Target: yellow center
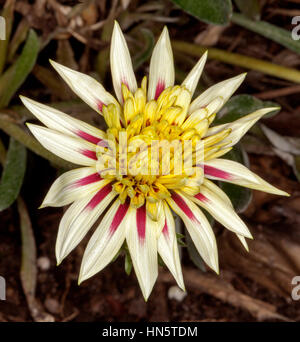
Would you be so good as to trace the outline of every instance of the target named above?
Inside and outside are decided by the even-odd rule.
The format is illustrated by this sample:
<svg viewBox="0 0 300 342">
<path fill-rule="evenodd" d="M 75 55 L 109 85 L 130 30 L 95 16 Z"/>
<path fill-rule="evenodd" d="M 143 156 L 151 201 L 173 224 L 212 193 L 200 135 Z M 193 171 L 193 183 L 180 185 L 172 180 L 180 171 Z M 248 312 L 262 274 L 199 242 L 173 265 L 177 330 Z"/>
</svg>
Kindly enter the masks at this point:
<svg viewBox="0 0 300 342">
<path fill-rule="evenodd" d="M 219 144 L 231 131 L 227 129 L 211 136 L 205 137 L 210 124 L 215 119 L 215 114 L 208 115 L 208 110 L 203 107 L 190 115 L 188 111 L 191 99 L 191 93 L 183 86 L 173 86 L 165 89 L 156 100 L 147 101 L 147 80 L 145 76 L 140 87 L 133 95 L 126 85 L 122 83 L 123 107 L 112 104 L 103 107 L 103 115 L 108 127 L 106 142 L 102 143 L 97 150 L 98 164 L 98 171 L 103 178 L 109 178 L 113 180 L 113 188 L 119 195 L 119 199 L 123 202 L 130 197 L 130 204 L 137 208 L 146 203 L 148 213 L 153 219 L 157 219 L 157 202 L 170 196 L 170 190 L 181 189 L 192 195 L 198 193 L 203 180 L 203 171 L 199 164 L 205 160 L 209 160 L 227 152 L 226 148 L 221 150 L 224 144 Z"/>
</svg>

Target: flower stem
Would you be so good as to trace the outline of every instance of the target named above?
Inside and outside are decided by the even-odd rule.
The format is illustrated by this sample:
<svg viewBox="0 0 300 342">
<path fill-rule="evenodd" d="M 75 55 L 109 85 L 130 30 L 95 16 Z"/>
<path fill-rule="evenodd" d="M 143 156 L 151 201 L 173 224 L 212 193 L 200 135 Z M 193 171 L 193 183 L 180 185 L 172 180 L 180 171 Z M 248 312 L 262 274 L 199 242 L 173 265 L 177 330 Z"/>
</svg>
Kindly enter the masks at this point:
<svg viewBox="0 0 300 342">
<path fill-rule="evenodd" d="M 209 58 L 217 60 L 230 64 L 240 66 L 245 68 L 259 71 L 269 75 L 291 81 L 296 83 L 300 83 L 300 71 L 295 69 L 282 66 L 269 62 L 235 53 L 228 52 L 220 49 L 212 48 L 207 48 L 203 46 L 199 46 L 194 44 L 181 41 L 173 41 L 172 45 L 175 50 L 186 53 L 196 57 L 200 57 L 207 49 Z"/>
</svg>

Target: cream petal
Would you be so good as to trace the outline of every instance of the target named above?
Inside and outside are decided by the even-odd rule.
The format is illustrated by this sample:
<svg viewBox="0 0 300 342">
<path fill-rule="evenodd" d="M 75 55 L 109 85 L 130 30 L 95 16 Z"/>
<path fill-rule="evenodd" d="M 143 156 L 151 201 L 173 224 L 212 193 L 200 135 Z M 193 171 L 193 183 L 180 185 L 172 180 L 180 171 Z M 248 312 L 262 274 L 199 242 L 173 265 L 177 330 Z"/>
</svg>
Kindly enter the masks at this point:
<svg viewBox="0 0 300 342">
<path fill-rule="evenodd" d="M 32 100 L 23 96 L 20 96 L 21 99 L 26 108 L 38 119 L 48 127 L 62 133 L 73 136 L 78 137 L 90 142 L 96 144 L 105 138 L 106 134 L 101 130 L 94 127 L 80 120 L 74 118 L 60 111 L 53 108 Z"/>
<path fill-rule="evenodd" d="M 210 103 L 216 99 L 220 99 L 219 100 L 214 108 L 210 109 L 211 113 L 215 112 L 215 113 L 219 111 L 222 107 L 228 100 L 240 85 L 243 81 L 245 79 L 246 73 L 242 74 L 234 77 L 218 83 L 212 86 L 205 91 L 196 98 L 191 104 L 189 109 L 189 113 L 192 113 L 198 109 L 209 106 Z"/>
<path fill-rule="evenodd" d="M 61 220 L 57 237 L 56 246 L 56 253 L 57 263 L 60 264 L 63 259 L 75 248 L 84 237 L 92 226 L 100 216 L 105 209 L 116 195 L 112 190 L 111 184 L 107 184 L 100 189 L 98 191 L 88 195 L 84 198 L 73 203 L 68 209 Z"/>
<path fill-rule="evenodd" d="M 105 215 L 89 241 L 83 257 L 79 278 L 79 283 L 89 278 L 100 271 L 111 262 L 120 249 L 125 239 L 126 232 L 125 225 L 121 223 L 126 219 L 126 215 L 128 211 L 129 207 L 128 203 L 121 204 L 120 200 L 118 198 L 112 205 Z"/>
<path fill-rule="evenodd" d="M 228 205 L 233 208 L 232 202 L 225 192 L 219 188 L 216 184 L 209 180 L 205 178 L 203 182 L 203 185 L 208 189 L 212 191 L 215 195 L 219 196 L 220 200 L 221 200 Z M 247 251 L 249 251 L 249 249 L 246 240 L 243 235 L 236 234 L 238 238 Z"/>
<path fill-rule="evenodd" d="M 164 203 L 165 223 L 162 231 L 158 239 L 158 252 L 166 265 L 174 277 L 177 282 L 178 286 L 183 290 L 185 290 L 180 260 L 178 247 L 177 243 L 177 239 L 174 219 L 170 209 L 166 203 Z"/>
<path fill-rule="evenodd" d="M 228 229 L 235 233 L 243 236 L 252 239 L 252 235 L 245 224 L 234 211 L 234 208 L 221 198 L 219 194 L 222 191 L 221 188 L 217 195 L 202 183 L 200 193 L 190 198 L 195 201 L 199 205 L 209 212 L 214 218 Z"/>
<path fill-rule="evenodd" d="M 265 181 L 246 167 L 238 162 L 219 158 L 221 159 L 214 159 L 203 163 L 205 177 L 212 179 L 223 181 L 246 187 L 270 193 L 285 196 L 289 196 L 289 194 L 283 191 L 278 189 Z"/>
<path fill-rule="evenodd" d="M 232 203 L 230 199 L 224 191 L 218 186 L 214 183 L 208 179 L 204 178 L 202 185 L 204 186 L 211 191 L 216 195 L 229 206 L 233 207 Z"/>
<path fill-rule="evenodd" d="M 108 92 L 104 88 L 100 83 L 90 76 L 74 70 L 67 67 L 51 60 L 50 59 L 50 63 L 69 86 L 80 98 L 92 108 L 99 113 L 102 113 L 102 109 L 103 105 L 107 105 L 112 103 L 118 105 L 118 103 L 114 97 Z"/>
<path fill-rule="evenodd" d="M 266 108 L 260 109 L 237 120 L 233 122 L 212 127 L 208 129 L 206 136 L 209 136 L 217 133 L 225 129 L 229 128 L 233 131 L 221 142 L 224 143 L 228 143 L 223 147 L 230 147 L 236 144 L 247 132 L 260 118 L 268 113 L 278 109 L 276 106 L 272 108 Z"/>
<path fill-rule="evenodd" d="M 97 159 L 95 150 L 96 146 L 92 144 L 81 139 L 65 135 L 51 129 L 32 124 L 26 124 L 32 133 L 41 144 L 47 149 L 51 152 L 64 159 L 75 164 L 86 166 L 90 166 L 95 164 Z"/>
<path fill-rule="evenodd" d="M 126 85 L 132 93 L 137 90 L 137 84 L 133 69 L 132 63 L 130 55 L 127 44 L 125 40 L 124 36 L 118 23 L 115 21 L 112 37 L 111 43 L 110 54 L 110 59 L 112 78 L 114 89 L 117 97 L 120 103 L 123 103 L 122 91 L 121 90 L 122 83 Z"/>
<path fill-rule="evenodd" d="M 85 167 L 83 168 L 79 168 L 66 172 L 59 177 L 55 181 L 50 188 L 40 208 L 43 208 L 48 206 L 57 207 L 64 206 L 69 204 L 84 197 L 88 194 L 97 190 L 101 188 L 110 181 L 102 180 L 95 167 Z"/>
<path fill-rule="evenodd" d="M 137 209 L 130 208 L 126 222 L 126 239 L 135 272 L 145 300 L 147 300 L 151 292 L 158 275 L 157 252 L 157 223 L 149 218 L 149 217 L 146 213 L 145 205 Z"/>
<path fill-rule="evenodd" d="M 249 252 L 249 248 L 246 240 L 244 236 L 237 234 L 236 235 L 245 249 L 246 249 L 247 252 Z"/>
<path fill-rule="evenodd" d="M 154 48 L 151 59 L 150 63 L 149 76 L 148 100 L 157 99 L 161 93 L 164 89 L 174 85 L 175 76 L 173 56 L 172 49 L 169 36 L 168 31 L 165 26 Z"/>
<path fill-rule="evenodd" d="M 218 259 L 218 254 L 216 241 L 215 236 L 211 227 L 206 217 L 192 200 L 188 199 L 185 195 L 177 191 L 172 194 L 172 197 L 167 199 L 168 202 L 171 207 L 182 219 L 194 243 L 196 248 L 203 259 L 208 265 L 210 267 L 217 273 L 219 272 Z"/>
<path fill-rule="evenodd" d="M 197 86 L 201 75 L 205 64 L 207 59 L 207 51 L 206 51 L 199 60 L 182 83 L 183 87 L 184 86 L 190 91 L 191 95 L 192 97 Z"/>
</svg>

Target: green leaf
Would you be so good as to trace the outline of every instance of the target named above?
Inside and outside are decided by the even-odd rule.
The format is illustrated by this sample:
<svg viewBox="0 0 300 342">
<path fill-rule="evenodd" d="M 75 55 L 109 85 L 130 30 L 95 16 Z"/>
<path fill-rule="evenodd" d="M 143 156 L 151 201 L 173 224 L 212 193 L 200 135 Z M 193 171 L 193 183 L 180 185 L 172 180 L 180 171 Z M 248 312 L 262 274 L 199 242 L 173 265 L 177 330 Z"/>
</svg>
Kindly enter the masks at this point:
<svg viewBox="0 0 300 342">
<path fill-rule="evenodd" d="M 289 49 L 299 54 L 300 54 L 300 40 L 293 40 L 290 31 L 281 28 L 264 21 L 256 21 L 249 19 L 243 15 L 238 13 L 233 13 L 232 18 L 232 22 L 254 32 L 255 32 L 284 46 Z"/>
<path fill-rule="evenodd" d="M 26 148 L 21 144 L 12 138 L 10 138 L 10 141 L 5 164 L 1 179 L 0 188 L 0 211 L 4 210 L 10 206 L 14 202 L 18 196 L 22 185 L 25 172 L 26 168 Z"/>
<path fill-rule="evenodd" d="M 185 227 L 185 236 L 186 244 L 188 252 L 190 258 L 193 262 L 201 271 L 206 272 L 206 268 L 204 260 L 202 258 L 197 250 L 193 241 L 190 236 L 187 229 Z M 212 216 L 207 212 L 203 211 L 211 226 L 213 226 L 214 222 L 214 220 Z"/>
<path fill-rule="evenodd" d="M 0 108 L 5 107 L 9 104 L 10 100 L 25 80 L 31 71 L 35 64 L 38 54 L 40 45 L 39 40 L 34 30 L 30 30 L 25 44 L 21 53 L 21 54 L 13 65 L 4 73 L 0 79 L 0 87 L 2 91 L 0 99 Z M 9 80 L 7 80 L 6 73 L 10 74 Z M 2 84 L 5 83 L 5 85 Z"/>
<path fill-rule="evenodd" d="M 214 125 L 217 125 L 232 122 L 238 119 L 259 109 L 270 107 L 281 107 L 277 103 L 269 101 L 262 101 L 250 95 L 236 95 L 229 100 L 218 114 L 218 117 L 214 120 Z M 275 115 L 281 110 L 279 109 L 267 114 L 265 117 L 270 117 Z"/>
<path fill-rule="evenodd" d="M 229 23 L 230 18 L 232 14 L 232 7 L 231 0 L 175 0 L 171 0 L 185 11 L 190 14 L 202 21 L 218 25 L 225 25 Z"/>
<path fill-rule="evenodd" d="M 234 207 L 237 212 L 241 213 L 246 210 L 250 203 L 252 199 L 252 192 L 250 189 L 242 187 L 229 183 L 223 182 L 219 182 L 219 187 L 227 194 L 231 201 Z M 238 162 L 248 167 L 249 167 L 249 162 L 247 154 L 241 146 L 240 144 L 236 144 L 231 151 L 224 155 L 224 158 Z"/>
<path fill-rule="evenodd" d="M 258 20 L 260 19 L 260 4 L 259 0 L 253 0 L 249 1 L 241 0 L 235 0 L 235 2 L 240 11 L 246 16 L 251 19 Z"/>
</svg>

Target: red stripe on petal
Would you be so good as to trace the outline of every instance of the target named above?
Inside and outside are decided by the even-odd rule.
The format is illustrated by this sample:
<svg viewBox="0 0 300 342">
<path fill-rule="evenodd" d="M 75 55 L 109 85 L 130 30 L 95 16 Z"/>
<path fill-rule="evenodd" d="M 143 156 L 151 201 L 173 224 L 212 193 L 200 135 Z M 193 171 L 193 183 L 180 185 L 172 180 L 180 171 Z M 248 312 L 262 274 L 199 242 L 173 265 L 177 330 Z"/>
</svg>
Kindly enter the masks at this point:
<svg viewBox="0 0 300 342">
<path fill-rule="evenodd" d="M 111 184 L 108 184 L 105 186 L 100 190 L 94 196 L 86 206 L 85 209 L 92 210 L 109 194 L 112 190 L 112 188 Z"/>
<path fill-rule="evenodd" d="M 129 89 L 127 90 L 130 90 L 129 87 L 128 83 L 125 77 L 122 77 L 121 82 L 121 84 L 127 85 L 125 86 Z"/>
<path fill-rule="evenodd" d="M 202 194 L 200 193 L 199 193 L 194 196 L 194 197 L 202 202 L 207 202 L 210 200 Z"/>
<path fill-rule="evenodd" d="M 191 209 L 189 208 L 187 204 L 182 197 L 175 193 L 172 196 L 172 198 L 180 209 L 184 212 L 187 217 L 196 224 L 201 226 L 201 222 L 199 222 L 199 221 L 193 213 Z"/>
<path fill-rule="evenodd" d="M 104 103 L 99 100 L 97 103 L 97 106 L 98 110 L 102 112 L 103 105 L 106 105 Z"/>
<path fill-rule="evenodd" d="M 212 167 L 213 166 L 204 165 L 204 174 L 207 175 L 214 177 L 228 180 L 232 180 L 234 177 L 229 173 L 225 171 Z"/>
<path fill-rule="evenodd" d="M 82 186 L 90 184 L 102 180 L 102 179 L 98 173 L 95 173 L 80 179 L 76 181 L 76 182 L 72 185 L 76 187 L 78 186 Z"/>
<path fill-rule="evenodd" d="M 98 137 L 96 137 L 85 132 L 80 130 L 79 130 L 75 132 L 77 136 L 78 136 L 87 141 L 96 145 L 101 141 L 103 140 Z"/>
<path fill-rule="evenodd" d="M 127 212 L 129 207 L 129 203 L 124 202 L 126 203 L 122 204 L 121 204 L 117 210 L 115 215 L 110 226 L 110 228 L 109 230 L 111 235 L 115 232 L 124 218 Z"/>
<path fill-rule="evenodd" d="M 97 160 L 97 156 L 95 151 L 85 150 L 80 150 L 80 154 L 81 153 L 87 157 L 93 159 L 93 160 Z"/>
<path fill-rule="evenodd" d="M 137 209 L 136 214 L 136 222 L 138 235 L 141 242 L 143 243 L 145 238 L 146 228 L 146 208 L 144 204 L 143 206 Z"/>
<path fill-rule="evenodd" d="M 165 220 L 165 224 L 163 228 L 162 233 L 166 236 L 164 237 L 169 237 L 169 232 L 166 218 Z"/>
<path fill-rule="evenodd" d="M 172 196 L 172 198 L 180 209 L 184 212 L 187 217 L 194 221 L 195 217 L 193 213 L 186 203 L 183 198 L 176 193 L 173 193 Z"/>
<path fill-rule="evenodd" d="M 154 97 L 156 101 L 160 95 L 165 88 L 165 82 L 161 80 L 159 80 L 156 87 L 155 96 L 156 97 Z"/>
</svg>

